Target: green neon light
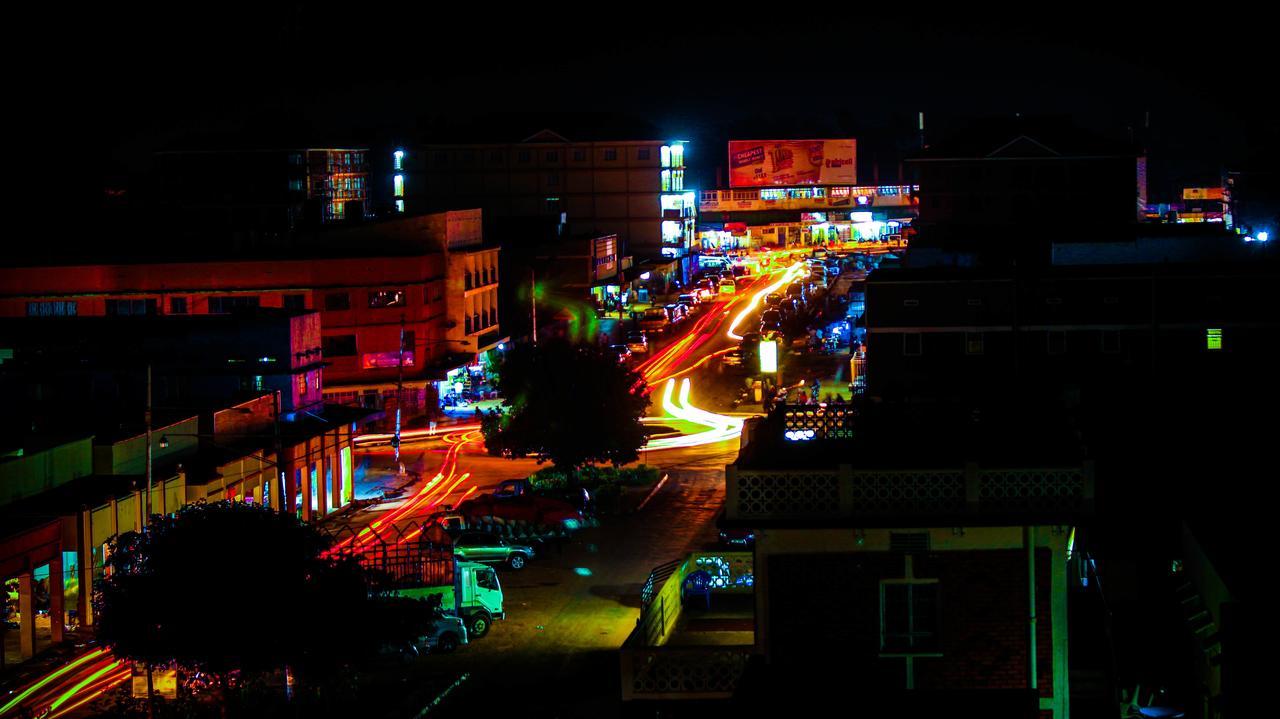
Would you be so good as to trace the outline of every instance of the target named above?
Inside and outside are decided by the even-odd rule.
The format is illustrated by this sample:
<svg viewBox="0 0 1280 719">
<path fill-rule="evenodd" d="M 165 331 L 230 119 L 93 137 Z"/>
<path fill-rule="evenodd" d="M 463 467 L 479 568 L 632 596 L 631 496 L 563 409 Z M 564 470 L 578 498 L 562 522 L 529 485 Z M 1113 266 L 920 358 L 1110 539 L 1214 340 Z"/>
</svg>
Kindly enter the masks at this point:
<svg viewBox="0 0 1280 719">
<path fill-rule="evenodd" d="M 38 690 L 77 666 L 101 654 L 103 650 L 99 649 L 88 653 L 69 663 L 58 670 L 51 673 L 21 693 L 12 700 L 0 708 L 0 715 L 4 714 Z"/>
<path fill-rule="evenodd" d="M 96 672 L 80 682 L 63 694 L 50 705 L 50 711 L 55 710 L 73 697 L 86 686 L 92 683 L 110 671 L 119 666 L 120 662 L 117 660 Z"/>
</svg>

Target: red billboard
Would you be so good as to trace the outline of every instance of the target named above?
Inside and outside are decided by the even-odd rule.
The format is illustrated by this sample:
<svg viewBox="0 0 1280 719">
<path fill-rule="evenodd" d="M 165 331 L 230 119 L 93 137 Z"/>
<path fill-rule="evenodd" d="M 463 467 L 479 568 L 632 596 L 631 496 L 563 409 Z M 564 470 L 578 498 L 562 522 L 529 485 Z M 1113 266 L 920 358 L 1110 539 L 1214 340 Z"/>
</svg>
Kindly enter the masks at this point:
<svg viewBox="0 0 1280 719">
<path fill-rule="evenodd" d="M 789 186 L 796 185 L 856 185 L 856 141 L 852 139 L 818 139 L 814 140 L 766 140 L 756 141 L 736 140 L 729 143 L 729 174 L 731 187 Z"/>
</svg>

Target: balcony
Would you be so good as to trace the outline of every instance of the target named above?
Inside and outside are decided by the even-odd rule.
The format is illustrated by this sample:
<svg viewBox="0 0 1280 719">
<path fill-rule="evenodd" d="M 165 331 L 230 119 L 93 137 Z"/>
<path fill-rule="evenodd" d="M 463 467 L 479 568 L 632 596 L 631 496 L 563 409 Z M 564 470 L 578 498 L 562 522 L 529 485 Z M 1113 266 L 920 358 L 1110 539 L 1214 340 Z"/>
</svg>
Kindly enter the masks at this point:
<svg viewBox="0 0 1280 719">
<path fill-rule="evenodd" d="M 752 552 L 702 552 L 654 568 L 641 591 L 642 608 L 636 627 L 621 648 L 620 665 L 623 699 L 725 699 L 733 696 L 754 649 L 754 573 Z M 682 591 L 689 576 L 701 570 L 709 577 L 710 596 L 692 595 Z"/>
<path fill-rule="evenodd" d="M 1094 496 L 1092 463 L 1084 462 L 1077 466 L 1025 468 L 982 468 L 973 463 L 954 468 L 912 469 L 855 469 L 848 464 L 828 469 L 778 470 L 729 468 L 726 478 L 726 519 L 742 522 L 873 522 L 908 517 L 926 519 L 945 517 L 955 521 L 1002 516 L 1032 517 L 1054 515 L 1072 515 L 1092 512 Z"/>
<path fill-rule="evenodd" d="M 800 188 L 763 188 L 724 190 L 708 190 L 701 192 L 698 208 L 699 212 L 721 212 L 770 210 L 837 211 L 868 211 L 875 208 L 909 208 L 916 204 L 919 186 L 891 186 Z M 813 196 L 818 190 L 822 193 L 821 197 Z"/>
</svg>

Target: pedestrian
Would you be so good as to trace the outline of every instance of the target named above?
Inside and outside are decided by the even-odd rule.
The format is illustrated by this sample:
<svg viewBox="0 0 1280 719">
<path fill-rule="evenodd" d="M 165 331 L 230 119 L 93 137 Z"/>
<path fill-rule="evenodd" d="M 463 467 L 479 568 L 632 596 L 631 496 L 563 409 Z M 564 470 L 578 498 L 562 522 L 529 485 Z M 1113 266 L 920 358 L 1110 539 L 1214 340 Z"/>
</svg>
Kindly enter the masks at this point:
<svg viewBox="0 0 1280 719">
<path fill-rule="evenodd" d="M 437 427 L 438 425 L 437 420 L 433 419 L 429 421 L 429 436 L 433 436 L 436 432 Z"/>
<path fill-rule="evenodd" d="M 483 414 L 482 409 L 477 405 L 474 410 L 474 416 L 476 420 L 480 420 L 483 418 Z"/>
</svg>

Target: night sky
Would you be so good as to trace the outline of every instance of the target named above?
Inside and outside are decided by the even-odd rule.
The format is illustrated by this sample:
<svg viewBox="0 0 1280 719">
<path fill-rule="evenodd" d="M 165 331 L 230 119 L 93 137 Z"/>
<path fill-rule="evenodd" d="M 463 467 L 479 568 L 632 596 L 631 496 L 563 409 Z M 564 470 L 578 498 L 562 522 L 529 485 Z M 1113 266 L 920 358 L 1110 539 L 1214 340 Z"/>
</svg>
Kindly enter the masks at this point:
<svg viewBox="0 0 1280 719">
<path fill-rule="evenodd" d="M 1171 184 L 1217 174 L 1222 165 L 1269 163 L 1277 145 L 1276 59 L 1267 22 L 1206 7 L 1176 17 L 1073 5 L 1045 18 L 1025 7 L 998 13 L 936 13 L 922 5 L 884 14 L 852 5 L 816 5 L 797 13 L 749 14 L 747 4 L 720 15 L 659 4 L 577 10 L 545 4 L 526 17 L 487 4 L 469 15 L 431 5 L 412 11 L 363 3 L 322 7 L 304 4 L 266 10 L 219 3 L 197 11 L 172 3 L 161 10 L 32 20 L 51 34 L 29 53 L 23 66 L 40 68 L 17 79 L 38 133 L 85 149 L 84 177 L 90 180 L 133 172 L 153 150 L 212 133 L 294 133 L 352 141 L 430 136 L 423 128 L 496 113 L 611 111 L 646 119 L 668 135 L 695 141 L 690 158 L 696 172 L 714 172 L 703 151 L 722 161 L 724 139 L 755 134 L 895 136 L 908 132 L 921 109 L 934 136 L 961 119 L 1008 114 L 1069 116 L 1075 123 L 1121 139 L 1150 112 L 1148 142 L 1157 179 Z"/>
</svg>

